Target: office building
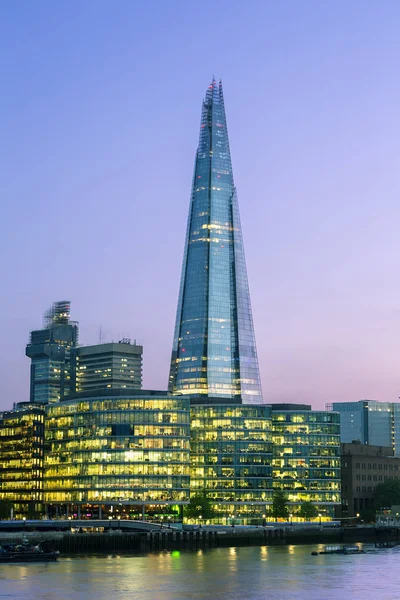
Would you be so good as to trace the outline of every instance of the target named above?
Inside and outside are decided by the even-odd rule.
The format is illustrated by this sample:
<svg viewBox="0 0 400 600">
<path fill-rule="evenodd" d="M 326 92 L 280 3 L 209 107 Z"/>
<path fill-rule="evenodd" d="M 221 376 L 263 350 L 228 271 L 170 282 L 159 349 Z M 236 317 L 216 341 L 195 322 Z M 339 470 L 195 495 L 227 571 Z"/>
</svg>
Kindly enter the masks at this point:
<svg viewBox="0 0 400 600">
<path fill-rule="evenodd" d="M 350 443 L 353 441 L 360 441 L 361 443 L 375 446 L 392 447 L 395 456 L 400 456 L 400 403 L 388 402 L 381 402 L 373 400 L 363 400 L 356 402 L 337 402 L 332 404 L 333 410 L 340 413 L 341 433 L 341 443 Z"/>
<path fill-rule="evenodd" d="M 174 509 L 177 515 L 189 498 L 189 445 L 190 425 L 189 402 L 187 398 L 171 396 L 165 392 L 156 392 L 110 389 L 79 394 L 73 399 L 48 406 L 45 430 L 45 452 L 44 501 L 47 514 L 73 514 L 80 515 L 82 510 L 89 509 L 91 516 L 119 512 L 124 516 L 145 515 L 157 510 Z"/>
<path fill-rule="evenodd" d="M 199 144 L 196 155 L 177 311 L 170 371 L 169 388 L 170 392 L 188 395 L 208 395 L 217 401 L 221 397 L 234 399 L 241 398 L 242 403 L 262 404 L 262 398 L 257 355 L 236 190 L 233 177 L 222 86 L 213 80 L 207 90 L 202 110 Z"/>
<path fill-rule="evenodd" d="M 219 404 L 215 401 L 208 405 L 191 405 L 191 450 L 190 454 L 191 468 L 191 494 L 206 492 L 216 513 L 216 518 L 221 522 L 228 522 L 232 517 L 246 523 L 259 522 L 272 500 L 272 454 L 271 411 L 267 405 Z"/>
<path fill-rule="evenodd" d="M 30 383 L 30 402 L 45 404 L 57 402 L 71 392 L 70 385 L 70 351 L 78 342 L 78 324 L 70 320 L 70 304 L 67 300 L 54 303 L 44 316 L 43 329 L 32 331 L 30 335 L 30 341 L 26 348 L 26 354 L 31 360 Z"/>
<path fill-rule="evenodd" d="M 110 388 L 115 389 L 142 389 L 142 359 L 143 347 L 132 343 L 129 339 L 123 339 L 117 343 L 107 343 L 90 346 L 82 346 L 71 349 L 71 391 L 77 393 Z"/>
<path fill-rule="evenodd" d="M 342 498 L 341 509 L 338 515 L 343 518 L 353 518 L 368 519 L 373 518 L 375 513 L 374 498 L 374 492 L 376 485 L 384 482 L 388 479 L 400 479 L 400 458 L 394 457 L 392 446 L 387 447 L 367 445 L 356 442 L 352 443 L 342 443 L 341 448 L 341 478 Z"/>
<path fill-rule="evenodd" d="M 44 409 L 37 404 L 22 403 L 14 410 L 0 413 L 0 499 L 5 505 L 8 514 L 3 514 L 2 518 L 9 518 L 12 514 L 13 518 L 35 518 L 42 510 L 43 460 L 44 428 Z"/>
<path fill-rule="evenodd" d="M 271 404 L 273 454 L 273 489 L 285 492 L 292 510 L 295 513 L 303 502 L 312 502 L 324 517 L 334 517 L 335 507 L 340 504 L 340 432 L 339 413 L 324 411 L 312 411 L 310 405 L 286 404 Z"/>
</svg>

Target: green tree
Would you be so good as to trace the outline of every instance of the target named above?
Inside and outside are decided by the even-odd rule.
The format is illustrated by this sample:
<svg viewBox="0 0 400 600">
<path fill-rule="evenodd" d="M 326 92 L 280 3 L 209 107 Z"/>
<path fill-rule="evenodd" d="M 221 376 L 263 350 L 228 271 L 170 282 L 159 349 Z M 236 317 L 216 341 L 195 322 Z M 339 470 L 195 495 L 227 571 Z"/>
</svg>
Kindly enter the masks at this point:
<svg viewBox="0 0 400 600">
<path fill-rule="evenodd" d="M 287 507 L 288 497 L 283 491 L 278 491 L 274 493 L 273 497 L 272 510 L 272 514 L 274 518 L 286 518 L 287 520 L 288 515 L 288 511 Z"/>
<path fill-rule="evenodd" d="M 299 516 L 303 518 L 308 521 L 309 521 L 317 517 L 318 513 L 317 508 L 309 501 L 304 501 L 301 505 L 300 507 Z"/>
<path fill-rule="evenodd" d="M 12 503 L 8 500 L 0 500 L 0 519 L 9 519 L 11 514 Z"/>
<path fill-rule="evenodd" d="M 376 518 L 376 512 L 375 510 L 370 508 L 371 509 L 366 509 L 361 511 L 360 514 L 360 522 L 361 520 L 367 523 L 371 523 L 375 522 Z"/>
<path fill-rule="evenodd" d="M 379 484 L 375 487 L 374 494 L 374 500 L 375 506 L 378 510 L 384 507 L 390 507 L 393 505 L 400 505 L 400 480 L 393 479 L 389 479 Z"/>
<path fill-rule="evenodd" d="M 191 497 L 189 504 L 185 508 L 185 516 L 188 518 L 198 519 L 201 516 L 204 520 L 211 519 L 215 516 L 215 511 L 212 506 L 210 500 L 207 495 L 205 491 L 204 491 Z"/>
</svg>

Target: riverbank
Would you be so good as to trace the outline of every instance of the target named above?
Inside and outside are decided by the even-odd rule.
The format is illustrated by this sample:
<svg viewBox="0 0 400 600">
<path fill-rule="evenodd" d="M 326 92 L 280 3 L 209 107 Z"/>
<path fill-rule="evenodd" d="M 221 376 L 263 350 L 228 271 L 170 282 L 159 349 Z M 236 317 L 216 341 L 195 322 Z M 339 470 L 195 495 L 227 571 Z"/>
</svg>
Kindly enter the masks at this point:
<svg viewBox="0 0 400 600">
<path fill-rule="evenodd" d="M 82 533 L 60 532 L 24 532 L 23 537 L 33 544 L 41 543 L 46 550 L 58 550 L 63 554 L 82 554 L 148 552 L 162 550 L 192 550 L 223 547 L 264 546 L 349 543 L 362 542 L 370 543 L 389 542 L 399 543 L 399 530 L 383 529 L 373 527 L 360 527 L 324 529 L 307 529 L 283 528 L 269 529 L 260 527 L 248 529 L 230 528 L 215 530 L 205 528 L 194 531 L 183 531 L 166 528 L 162 530 L 146 532 L 129 532 L 115 531 Z M 0 532 L 0 543 L 11 542 L 21 538 L 21 533 L 12 533 Z"/>
</svg>

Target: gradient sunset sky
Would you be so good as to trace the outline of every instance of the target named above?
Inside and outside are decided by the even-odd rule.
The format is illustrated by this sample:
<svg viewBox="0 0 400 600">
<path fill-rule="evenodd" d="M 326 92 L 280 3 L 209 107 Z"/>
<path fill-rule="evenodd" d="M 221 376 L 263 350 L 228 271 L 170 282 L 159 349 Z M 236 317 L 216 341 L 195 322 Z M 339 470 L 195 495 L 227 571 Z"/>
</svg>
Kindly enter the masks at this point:
<svg viewBox="0 0 400 600">
<path fill-rule="evenodd" d="M 40 328 L 42 312 L 55 300 L 72 300 L 72 318 L 79 321 L 81 344 L 98 343 L 100 326 L 106 342 L 128 336 L 144 345 L 144 383 L 147 388 L 166 389 L 194 158 L 198 139 L 202 97 L 213 75 L 223 80 L 235 180 L 238 191 L 264 398 L 268 402 L 307 402 L 320 409 L 328 402 L 367 399 L 394 401 L 400 396 L 400 71 L 400 3 L 396 0 L 219 1 L 49 0 L 2 2 L 0 8 L 1 203 L 0 240 L 0 409 L 29 398 L 29 361 L 24 355 L 30 329 Z"/>
</svg>

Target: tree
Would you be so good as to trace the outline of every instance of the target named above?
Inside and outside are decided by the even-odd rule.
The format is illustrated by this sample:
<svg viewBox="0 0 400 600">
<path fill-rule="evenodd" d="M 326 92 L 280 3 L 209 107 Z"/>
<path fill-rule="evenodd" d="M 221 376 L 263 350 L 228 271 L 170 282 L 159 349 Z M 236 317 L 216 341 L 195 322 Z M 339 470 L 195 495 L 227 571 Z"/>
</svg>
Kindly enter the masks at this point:
<svg viewBox="0 0 400 600">
<path fill-rule="evenodd" d="M 274 518 L 288 518 L 288 511 L 287 507 L 288 497 L 283 491 L 278 491 L 274 493 L 273 497 L 272 510 L 272 514 Z"/>
<path fill-rule="evenodd" d="M 0 519 L 9 519 L 11 514 L 11 510 L 13 506 L 11 501 L 7 500 L 0 500 Z"/>
<path fill-rule="evenodd" d="M 374 500 L 375 506 L 378 510 L 384 507 L 390 507 L 393 505 L 400 505 L 400 480 L 389 479 L 384 482 L 380 483 L 375 487 L 374 494 Z"/>
<path fill-rule="evenodd" d="M 376 518 L 376 512 L 374 509 L 370 508 L 369 509 L 361 510 L 360 513 L 360 521 L 364 521 L 366 523 L 371 523 L 375 522 Z"/>
<path fill-rule="evenodd" d="M 301 505 L 299 513 L 299 516 L 305 519 L 305 520 L 309 521 L 317 517 L 318 513 L 317 508 L 309 501 L 304 501 Z"/>
<path fill-rule="evenodd" d="M 205 520 L 212 519 L 215 515 L 215 511 L 212 506 L 210 500 L 207 495 L 205 491 L 203 491 L 191 497 L 189 504 L 185 508 L 185 517 L 190 518 L 196 519 L 200 517 Z"/>
</svg>

